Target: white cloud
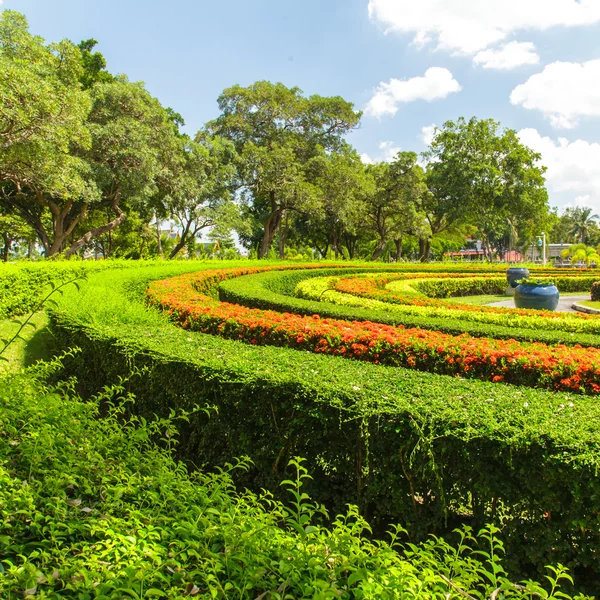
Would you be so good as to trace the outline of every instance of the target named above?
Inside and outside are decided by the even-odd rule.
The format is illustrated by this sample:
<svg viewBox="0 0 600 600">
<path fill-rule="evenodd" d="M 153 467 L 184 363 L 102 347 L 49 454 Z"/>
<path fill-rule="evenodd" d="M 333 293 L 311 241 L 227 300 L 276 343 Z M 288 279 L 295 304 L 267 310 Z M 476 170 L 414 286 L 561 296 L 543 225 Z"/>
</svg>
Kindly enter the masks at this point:
<svg viewBox="0 0 600 600">
<path fill-rule="evenodd" d="M 472 55 L 504 40 L 513 33 L 525 30 L 545 30 L 555 26 L 568 27 L 581 26 L 600 22 L 600 2 L 596 0 L 502 0 L 417 0 L 369 0 L 368 10 L 370 18 L 383 24 L 388 31 L 395 31 L 414 35 L 414 44 L 421 45 L 431 42 L 437 43 L 437 48 L 459 54 Z"/>
<path fill-rule="evenodd" d="M 498 49 L 489 49 L 478 52 L 473 59 L 473 63 L 482 65 L 484 69 L 509 70 L 524 65 L 539 64 L 540 58 L 536 51 L 535 45 L 531 42 L 521 42 L 513 41 L 504 45 Z"/>
<path fill-rule="evenodd" d="M 423 141 L 425 145 L 429 146 L 434 138 L 436 126 L 435 124 L 430 124 L 432 125 L 422 127 L 421 132 L 421 136 Z"/>
<path fill-rule="evenodd" d="M 555 62 L 546 66 L 543 71 L 532 76 L 524 83 L 516 86 L 509 97 L 512 104 L 519 104 L 528 109 L 536 109 L 541 111 L 550 121 L 553 126 L 560 128 L 572 128 L 578 125 L 578 116 L 600 116 L 600 59 L 582 63 L 560 62 Z"/>
<path fill-rule="evenodd" d="M 452 74 L 448 69 L 439 67 L 430 67 L 424 75 L 404 80 L 391 78 L 389 82 L 383 82 L 374 90 L 374 94 L 365 108 L 365 115 L 379 117 L 386 115 L 395 115 L 399 108 L 399 104 L 420 100 L 430 101 L 447 97 L 451 93 L 459 92 L 462 88 L 454 78 Z"/>
<path fill-rule="evenodd" d="M 593 201 L 591 195 L 589 194 L 585 194 L 587 195 L 583 195 L 577 196 L 574 200 L 574 205 L 577 207 L 587 207 L 591 205 Z"/>
<path fill-rule="evenodd" d="M 518 133 L 521 142 L 542 155 L 541 163 L 547 167 L 546 178 L 552 206 L 558 203 L 551 197 L 555 194 L 567 199 L 569 204 L 579 206 L 583 205 L 591 207 L 596 211 L 600 211 L 600 153 L 600 143 L 592 143 L 581 139 L 571 142 L 564 138 L 554 140 L 549 137 L 543 137 L 535 128 L 521 129 Z"/>
<path fill-rule="evenodd" d="M 379 162 L 392 162 L 401 148 L 397 146 L 391 141 L 384 141 L 379 143 L 378 147 L 380 151 L 377 156 L 373 157 L 366 153 L 361 154 L 361 159 L 364 164 L 373 164 Z"/>
</svg>

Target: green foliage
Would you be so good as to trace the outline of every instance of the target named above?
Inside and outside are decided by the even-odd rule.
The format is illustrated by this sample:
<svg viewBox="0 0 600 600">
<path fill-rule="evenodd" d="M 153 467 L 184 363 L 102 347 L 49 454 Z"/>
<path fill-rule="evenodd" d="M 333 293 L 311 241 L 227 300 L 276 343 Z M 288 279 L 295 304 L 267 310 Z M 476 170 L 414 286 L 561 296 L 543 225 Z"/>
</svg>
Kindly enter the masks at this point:
<svg viewBox="0 0 600 600">
<path fill-rule="evenodd" d="M 323 155 L 324 150 L 337 151 L 344 147 L 342 136 L 357 126 L 361 113 L 355 111 L 352 104 L 339 97 L 304 96 L 298 87 L 288 88 L 281 83 L 274 84 L 266 81 L 259 81 L 248 87 L 236 85 L 224 90 L 218 100 L 221 116 L 206 125 L 209 132 L 233 141 L 239 156 L 238 179 L 244 191 L 243 196 L 257 215 L 261 215 L 264 227 L 259 256 L 266 257 L 276 232 L 281 230 L 283 221 L 289 212 L 298 211 L 306 213 L 320 209 L 319 194 L 311 175 L 310 160 Z"/>
<path fill-rule="evenodd" d="M 488 527 L 475 536 L 469 528 L 456 533 L 454 546 L 434 537 L 422 545 L 402 544 L 402 528 L 395 528 L 390 542 L 370 542 L 368 525 L 353 508 L 334 519 L 328 529 L 322 525 L 323 512 L 303 490 L 309 477 L 301 458 L 289 461 L 290 478 L 282 483 L 290 503 L 284 506 L 264 491 L 260 496 L 235 491 L 231 476 L 250 467 L 247 460 L 237 461 L 213 473 L 198 471 L 189 476 L 184 465 L 175 461 L 168 449 L 176 441 L 177 427 L 194 415 L 172 410 L 167 417 L 148 420 L 134 416 L 135 402 L 123 384 L 105 388 L 102 393 L 84 404 L 68 386 L 45 387 L 33 373 L 0 381 L 0 520 L 0 593 L 3 598 L 31 597 L 48 598 L 179 598 L 190 595 L 205 598 L 355 598 L 454 599 L 467 592 L 477 598 L 487 598 L 497 587 L 505 591 L 505 598 L 530 598 L 540 586 L 531 582 L 516 587 L 505 576 L 497 528 Z M 569 583 L 569 577 L 560 566 L 548 572 L 559 582 L 556 590 L 543 598 L 571 598 L 558 592 L 561 583 Z M 58 366 L 45 366 L 46 375 Z"/>
<path fill-rule="evenodd" d="M 474 336 L 572 345 L 595 346 L 600 345 L 600 336 L 592 332 L 597 328 L 594 322 L 568 320 L 565 324 L 558 322 L 542 326 L 529 317 L 518 323 L 518 327 L 511 326 L 508 317 L 479 316 L 472 312 L 464 313 L 447 309 L 439 310 L 443 317 L 430 309 L 419 307 L 409 307 L 405 310 L 398 310 L 374 301 L 353 302 L 354 306 L 349 306 L 347 301 L 336 302 L 334 292 L 324 294 L 318 298 L 307 299 L 294 296 L 294 290 L 301 281 L 317 277 L 342 275 L 368 271 L 389 272 L 389 265 L 378 269 L 356 268 L 287 273 L 283 272 L 270 272 L 236 278 L 222 282 L 219 287 L 219 294 L 222 300 L 251 307 L 308 315 L 319 314 L 324 317 L 354 320 L 373 321 L 409 327 L 419 327 L 454 334 L 467 333 Z M 452 279 L 430 283 L 426 280 L 418 281 L 426 293 L 439 294 L 443 297 L 473 293 L 486 290 L 505 289 L 506 279 L 472 279 L 468 278 L 464 284 Z M 562 291 L 588 291 L 595 278 L 591 277 L 573 278 L 564 277 L 556 280 Z"/>
<path fill-rule="evenodd" d="M 492 119 L 482 120 L 475 118 L 468 120 L 461 117 L 455 122 L 447 121 L 442 128 L 436 130 L 430 149 L 425 155 L 428 160 L 427 181 L 431 193 L 427 199 L 426 206 L 435 233 L 456 222 L 472 224 L 476 229 L 478 236 L 483 242 L 488 260 L 493 260 L 492 248 L 499 249 L 505 244 L 503 238 L 527 237 L 543 228 L 548 212 L 548 198 L 544 178 L 545 167 L 536 166 L 541 157 L 520 142 L 516 131 L 508 129 L 499 131 L 499 123 Z"/>
<path fill-rule="evenodd" d="M 80 295 L 67 292 L 52 317 L 54 333 L 61 347 L 81 346 L 82 353 L 68 360 L 67 371 L 79 376 L 81 389 L 93 393 L 137 369 L 141 373 L 128 379 L 127 388 L 137 396 L 134 412 L 149 419 L 154 414 L 167 418 L 172 409 L 191 411 L 196 404 L 217 407 L 214 414 L 197 413 L 180 426 L 181 442 L 178 453 L 196 465 L 223 465 L 237 456 L 250 455 L 255 467 L 234 476 L 239 485 L 275 490 L 280 479 L 289 478 L 287 460 L 296 455 L 304 456 L 314 480 L 306 483 L 307 491 L 335 512 L 353 502 L 378 530 L 392 520 L 403 523 L 417 539 L 432 531 L 443 532 L 463 521 L 478 527 L 490 519 L 502 524 L 510 568 L 523 572 L 559 560 L 570 566 L 600 572 L 598 549 L 596 469 L 600 467 L 600 440 L 595 424 L 600 416 L 597 399 L 428 374 L 274 347 L 258 347 L 177 329 L 160 314 L 143 306 L 141 299 L 148 281 L 191 270 L 194 265 L 178 264 L 91 274 Z"/>
<path fill-rule="evenodd" d="M 596 265 L 600 264 L 600 257 L 596 248 L 587 246 L 583 243 L 575 244 L 566 249 L 561 252 L 561 256 L 564 258 L 570 258 L 572 264 L 575 264 L 582 261 L 588 268 L 593 261 Z"/>
</svg>

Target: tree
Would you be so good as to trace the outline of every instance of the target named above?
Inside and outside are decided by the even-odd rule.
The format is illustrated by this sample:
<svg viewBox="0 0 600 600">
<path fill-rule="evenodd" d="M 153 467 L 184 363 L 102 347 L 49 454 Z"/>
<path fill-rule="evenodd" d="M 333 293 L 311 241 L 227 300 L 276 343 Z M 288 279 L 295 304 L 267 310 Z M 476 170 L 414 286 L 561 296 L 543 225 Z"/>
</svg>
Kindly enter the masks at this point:
<svg viewBox="0 0 600 600">
<path fill-rule="evenodd" d="M 374 193 L 363 197 L 363 213 L 366 218 L 366 227 L 375 234 L 377 242 L 370 259 L 375 260 L 380 257 L 388 241 L 393 240 L 396 246 L 396 258 L 400 258 L 403 234 L 415 233 L 424 227 L 424 215 L 421 211 L 421 202 L 426 190 L 422 168 L 417 165 L 417 154 L 412 152 L 399 152 L 392 163 L 380 163 L 367 166 L 367 172 L 374 180 Z"/>
<path fill-rule="evenodd" d="M 598 250 L 583 243 L 579 243 L 571 246 L 560 253 L 563 258 L 570 258 L 572 263 L 575 264 L 580 261 L 584 262 L 588 268 L 592 262 L 600 265 L 600 257 L 598 254 Z"/>
<path fill-rule="evenodd" d="M 114 78 L 104 71 L 104 58 L 97 53 L 90 53 L 96 41 L 88 40 L 77 47 L 67 41 L 48 45 L 28 32 L 26 19 L 18 13 L 5 10 L 0 19 L 0 201 L 7 210 L 18 213 L 36 232 L 48 257 L 65 250 L 65 256 L 71 256 L 97 236 L 113 230 L 125 220 L 126 215 L 121 208 L 123 199 L 150 197 L 159 178 L 172 168 L 175 133 L 172 117 L 140 84 L 131 83 L 124 77 Z M 112 211 L 113 219 L 97 227 L 87 228 L 76 240 L 70 240 L 73 233 L 82 228 L 89 211 L 107 207 Z"/>
<path fill-rule="evenodd" d="M 168 258 L 173 258 L 205 229 L 213 226 L 220 221 L 232 221 L 237 213 L 237 208 L 232 206 L 233 178 L 235 174 L 235 151 L 232 143 L 222 138 L 198 135 L 199 142 L 194 142 L 185 135 L 180 138 L 182 158 L 180 168 L 173 172 L 170 178 L 168 193 L 162 200 L 165 210 L 180 228 L 180 236 Z"/>
<path fill-rule="evenodd" d="M 349 146 L 345 146 L 338 151 L 327 153 L 323 152 L 311 160 L 308 170 L 310 180 L 314 182 L 320 208 L 305 215 L 299 224 L 303 234 L 318 250 L 322 256 L 326 256 L 330 247 L 337 258 L 342 252 L 342 246 L 345 246 L 349 257 L 353 258 L 356 248 L 356 242 L 359 231 L 364 225 L 362 210 L 364 198 L 375 193 L 373 178 L 367 175 L 365 167 L 356 151 Z"/>
<path fill-rule="evenodd" d="M 585 207 L 576 207 L 571 214 L 572 221 L 569 232 L 575 240 L 580 242 L 584 245 L 588 243 L 590 234 L 592 231 L 597 229 L 596 220 L 600 218 L 597 214 L 592 214 L 592 209 Z"/>
<path fill-rule="evenodd" d="M 230 139 L 234 144 L 239 155 L 238 174 L 243 199 L 253 205 L 254 213 L 263 218 L 263 233 L 259 254 L 260 258 L 266 255 L 277 232 L 289 211 L 308 212 L 318 206 L 318 194 L 313 185 L 307 178 L 306 168 L 309 161 L 324 150 L 334 151 L 343 145 L 342 136 L 358 124 L 361 114 L 355 111 L 352 104 L 339 97 L 323 97 L 314 95 L 306 99 L 297 87 L 288 88 L 282 84 L 260 81 L 246 88 L 237 85 L 224 90 L 218 101 L 221 115 L 206 126 L 212 133 Z"/>
<path fill-rule="evenodd" d="M 548 207 L 544 176 L 545 168 L 538 165 L 541 156 L 520 143 L 515 131 L 508 129 L 499 132 L 499 124 L 492 119 L 484 120 L 460 118 L 456 123 L 449 121 L 442 128 L 437 130 L 430 149 L 424 156 L 429 160 L 427 181 L 432 197 L 432 207 L 442 207 L 432 219 L 432 232 L 436 230 L 438 222 L 444 221 L 446 226 L 455 220 L 471 224 L 476 228 L 489 260 L 493 257 L 494 244 L 500 237 L 509 235 L 509 222 L 525 230 L 535 231 L 548 217 Z"/>
<path fill-rule="evenodd" d="M 89 166 L 91 177 L 99 193 L 98 204 L 110 209 L 115 217 L 101 226 L 89 230 L 71 244 L 65 255 L 72 255 L 93 238 L 106 232 L 113 230 L 125 220 L 127 215 L 121 208 L 123 198 L 135 198 L 139 201 L 147 201 L 155 194 L 160 181 L 166 178 L 180 165 L 182 158 L 178 151 L 179 147 L 176 132 L 169 114 L 156 99 L 151 96 L 140 83 L 131 83 L 123 76 L 112 82 L 96 84 L 91 90 L 93 105 L 87 122 L 92 138 L 92 144 L 81 156 Z M 89 204 L 85 199 L 74 206 L 73 218 L 81 220 L 85 217 Z"/>
<path fill-rule="evenodd" d="M 73 220 L 64 228 L 64 216 L 78 199 L 92 200 L 98 195 L 95 186 L 89 181 L 87 165 L 71 149 L 88 149 L 92 139 L 85 123 L 91 107 L 89 95 L 82 90 L 79 82 L 82 72 L 79 50 L 72 44 L 66 41 L 46 46 L 41 38 L 32 36 L 28 31 L 26 18 L 18 13 L 6 10 L 0 17 L 0 203 L 10 212 L 17 212 L 36 232 L 48 255 L 58 252 L 80 219 Z M 51 212 L 54 231 L 47 231 L 46 210 Z"/>
<path fill-rule="evenodd" d="M 16 215 L 0 210 L 0 233 L 3 243 L 1 254 L 2 261 L 7 263 L 14 243 L 23 240 L 30 244 L 32 237 L 35 239 L 35 234 L 23 219 Z"/>
</svg>

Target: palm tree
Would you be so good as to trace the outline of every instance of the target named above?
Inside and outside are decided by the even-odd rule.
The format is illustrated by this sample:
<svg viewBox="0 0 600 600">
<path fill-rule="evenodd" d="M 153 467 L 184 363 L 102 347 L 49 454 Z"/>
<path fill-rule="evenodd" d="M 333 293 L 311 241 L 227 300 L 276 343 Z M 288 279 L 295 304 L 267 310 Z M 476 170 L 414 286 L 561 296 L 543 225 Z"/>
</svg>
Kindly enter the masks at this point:
<svg viewBox="0 0 600 600">
<path fill-rule="evenodd" d="M 591 261 L 597 264 L 600 264 L 600 257 L 597 250 L 592 247 L 586 246 L 586 244 L 576 244 L 561 252 L 562 257 L 565 258 L 570 257 L 572 265 L 580 261 L 585 262 L 586 266 L 589 268 Z"/>
<path fill-rule="evenodd" d="M 575 239 L 583 244 L 587 244 L 588 237 L 591 229 L 596 225 L 595 220 L 600 218 L 597 214 L 592 214 L 592 209 L 587 207 L 578 208 L 573 211 L 573 223 L 570 229 L 569 233 L 575 237 Z"/>
</svg>

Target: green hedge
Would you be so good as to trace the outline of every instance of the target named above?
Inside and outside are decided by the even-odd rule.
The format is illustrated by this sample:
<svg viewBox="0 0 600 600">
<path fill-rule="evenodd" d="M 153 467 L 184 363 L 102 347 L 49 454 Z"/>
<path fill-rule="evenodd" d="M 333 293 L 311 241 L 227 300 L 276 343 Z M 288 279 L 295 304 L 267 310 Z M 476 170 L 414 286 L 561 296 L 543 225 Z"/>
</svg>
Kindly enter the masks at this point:
<svg viewBox="0 0 600 600">
<path fill-rule="evenodd" d="M 68 291 L 52 316 L 54 332 L 60 347 L 79 346 L 83 351 L 68 361 L 67 373 L 75 374 L 87 395 L 123 377 L 138 400 L 134 410 L 145 416 L 168 415 L 171 408 L 191 410 L 196 404 L 211 410 L 195 414 L 181 429 L 180 455 L 195 466 L 224 464 L 236 456 L 249 455 L 256 467 L 235 477 L 240 485 L 276 490 L 290 456 L 303 455 L 314 478 L 309 488 L 316 498 L 335 510 L 354 502 L 378 530 L 391 521 L 405 523 L 415 540 L 430 532 L 444 533 L 463 521 L 477 526 L 489 520 L 502 522 L 511 567 L 526 573 L 557 560 L 574 567 L 581 580 L 600 577 L 600 482 L 596 476 L 600 465 L 600 406 L 597 399 L 435 375 L 280 348 L 252 346 L 182 330 L 168 323 L 165 316 L 144 307 L 138 294 L 150 280 L 184 272 L 180 266 L 91 275 L 80 296 Z"/>
<path fill-rule="evenodd" d="M 229 279 L 220 283 L 219 294 L 221 300 L 255 308 L 268 309 L 305 315 L 319 314 L 324 317 L 342 319 L 375 321 L 393 325 L 401 325 L 439 331 L 455 335 L 466 333 L 478 337 L 488 337 L 554 344 L 593 346 L 600 346 L 600 335 L 587 333 L 575 333 L 558 330 L 545 330 L 538 327 L 526 328 L 518 328 L 488 323 L 480 323 L 463 318 L 448 318 L 430 317 L 369 308 L 357 308 L 335 304 L 325 301 L 314 301 L 293 296 L 293 291 L 299 282 L 308 278 L 338 275 L 339 270 L 324 269 L 316 271 L 296 271 L 291 273 L 278 271 L 262 273 Z M 355 269 L 344 270 L 343 274 L 352 274 L 362 271 Z"/>
<path fill-rule="evenodd" d="M 0 320 L 29 313 L 38 305 L 44 293 L 50 290 L 49 284 L 84 276 L 88 273 L 102 271 L 107 269 L 111 270 L 134 267 L 143 264 L 152 265 L 161 263 L 157 261 L 135 261 L 121 260 L 99 261 L 47 261 L 0 264 Z"/>
<path fill-rule="evenodd" d="M 31 373 L 0 382 L 0 597 L 9 600 L 25 597 L 118 600 L 125 598 L 255 598 L 370 599 L 402 598 L 407 600 L 459 598 L 458 590 L 488 598 L 498 586 L 508 589 L 504 598 L 529 598 L 538 585 L 526 583 L 528 590 L 516 590 L 504 576 L 500 561 L 493 564 L 478 552 L 502 551 L 490 528 L 476 540 L 463 533 L 450 544 L 434 539 L 417 546 L 404 546 L 401 532 L 394 544 L 369 541 L 367 528 L 354 509 L 336 518 L 330 528 L 322 526 L 323 514 L 307 497 L 294 504 L 307 479 L 301 463 L 294 467 L 293 480 L 284 484 L 290 503 L 283 505 L 266 494 L 236 493 L 229 473 L 245 468 L 243 461 L 215 474 L 197 471 L 190 475 L 164 445 L 175 443 L 177 417 L 147 421 L 126 416 L 132 399 L 119 390 L 105 390 L 101 396 L 84 404 L 68 387 L 48 388 Z M 112 405 L 107 415 L 99 416 L 108 400 Z"/>
<path fill-rule="evenodd" d="M 428 297 L 437 298 L 459 297 L 463 296 L 489 294 L 503 294 L 507 286 L 506 278 L 475 278 L 456 279 L 448 278 L 416 281 L 414 287 Z M 547 278 L 552 280 L 561 292 L 589 292 L 597 277 L 580 275 L 572 276 L 551 276 Z"/>
<path fill-rule="evenodd" d="M 43 264 L 29 264 L 21 266 L 7 265 L 0 267 L 0 319 L 26 314 L 35 308 L 39 302 L 43 292 L 51 282 L 57 282 L 84 273 L 80 262 L 69 265 L 46 263 Z"/>
</svg>

